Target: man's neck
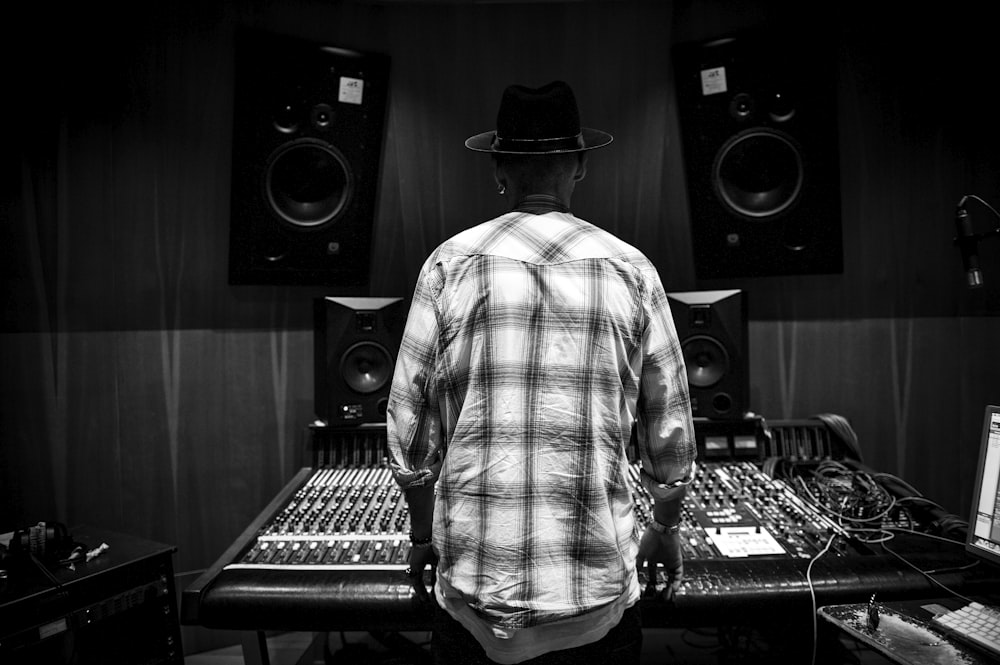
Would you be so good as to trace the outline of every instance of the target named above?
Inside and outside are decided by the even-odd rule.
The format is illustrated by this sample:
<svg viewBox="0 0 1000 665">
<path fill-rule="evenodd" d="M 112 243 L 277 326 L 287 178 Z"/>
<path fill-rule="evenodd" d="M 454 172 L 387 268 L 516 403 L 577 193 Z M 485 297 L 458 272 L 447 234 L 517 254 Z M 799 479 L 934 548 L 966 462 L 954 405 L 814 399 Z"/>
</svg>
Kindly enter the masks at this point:
<svg viewBox="0 0 1000 665">
<path fill-rule="evenodd" d="M 517 202 L 513 209 L 514 211 L 535 214 L 544 214 L 550 212 L 561 212 L 566 213 L 570 212 L 569 207 L 558 197 L 552 194 L 537 193 L 524 196 Z"/>
</svg>

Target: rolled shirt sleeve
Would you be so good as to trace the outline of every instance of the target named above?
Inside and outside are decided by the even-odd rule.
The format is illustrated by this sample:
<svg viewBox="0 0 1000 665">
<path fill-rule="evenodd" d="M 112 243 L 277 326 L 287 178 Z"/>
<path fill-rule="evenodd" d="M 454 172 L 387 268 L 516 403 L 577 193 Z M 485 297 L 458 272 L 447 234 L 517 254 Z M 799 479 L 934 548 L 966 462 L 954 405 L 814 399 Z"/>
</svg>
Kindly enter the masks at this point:
<svg viewBox="0 0 1000 665">
<path fill-rule="evenodd" d="M 647 289 L 643 302 L 646 318 L 646 328 L 644 332 L 637 426 L 637 440 L 641 465 L 640 476 L 644 487 L 654 499 L 667 500 L 683 495 L 685 486 L 693 480 L 696 455 L 695 436 L 691 412 L 687 374 L 683 356 L 666 295 L 658 276 L 654 270 L 646 272 Z"/>
<path fill-rule="evenodd" d="M 404 489 L 434 483 L 439 475 L 442 459 L 442 431 L 435 376 L 439 329 L 435 300 L 438 281 L 436 272 L 425 267 L 421 272 L 414 293 L 396 361 L 387 411 L 387 442 L 390 469 L 397 483 Z"/>
</svg>

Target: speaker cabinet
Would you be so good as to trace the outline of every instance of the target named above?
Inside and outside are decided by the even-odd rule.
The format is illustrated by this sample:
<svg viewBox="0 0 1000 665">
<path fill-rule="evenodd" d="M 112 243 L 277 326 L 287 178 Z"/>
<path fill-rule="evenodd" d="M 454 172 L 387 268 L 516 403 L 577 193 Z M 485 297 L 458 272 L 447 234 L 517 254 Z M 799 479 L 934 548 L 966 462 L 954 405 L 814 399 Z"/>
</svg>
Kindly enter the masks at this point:
<svg viewBox="0 0 1000 665">
<path fill-rule="evenodd" d="M 323 297 L 314 300 L 314 369 L 315 407 L 317 420 L 331 426 L 353 426 L 369 423 L 384 423 L 395 362 L 405 323 L 406 315 L 403 298 L 373 298 Z"/>
<path fill-rule="evenodd" d="M 389 58 L 384 55 L 354 51 L 243 28 L 237 32 L 230 230 L 229 280 L 231 284 L 308 284 L 348 286 L 367 285 L 388 88 Z"/>
<path fill-rule="evenodd" d="M 703 43 L 677 45 L 673 52 L 696 274 L 700 278 L 722 278 L 843 272 L 836 94 L 836 49 L 813 35 L 794 36 L 783 34 L 750 33 Z"/>
<path fill-rule="evenodd" d="M 693 416 L 716 419 L 740 420 L 748 410 L 749 383 L 748 360 L 748 338 L 746 310 L 746 292 L 739 290 L 720 290 L 714 291 L 675 292 L 667 294 L 686 365 Z"/>
</svg>

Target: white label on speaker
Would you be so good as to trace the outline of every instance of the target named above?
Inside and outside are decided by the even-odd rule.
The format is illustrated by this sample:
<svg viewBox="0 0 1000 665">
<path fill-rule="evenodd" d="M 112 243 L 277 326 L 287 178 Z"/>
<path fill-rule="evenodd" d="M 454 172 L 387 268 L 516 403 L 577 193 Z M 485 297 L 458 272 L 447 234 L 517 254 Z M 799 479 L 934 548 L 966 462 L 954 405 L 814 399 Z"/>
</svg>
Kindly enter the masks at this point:
<svg viewBox="0 0 1000 665">
<path fill-rule="evenodd" d="M 724 67 L 718 67 L 707 69 L 700 71 L 702 88 L 702 95 L 708 95 L 727 92 L 726 72 Z"/>
<path fill-rule="evenodd" d="M 362 105 L 364 81 L 360 79 L 348 77 L 340 77 L 338 101 L 342 103 L 357 104 Z"/>
</svg>

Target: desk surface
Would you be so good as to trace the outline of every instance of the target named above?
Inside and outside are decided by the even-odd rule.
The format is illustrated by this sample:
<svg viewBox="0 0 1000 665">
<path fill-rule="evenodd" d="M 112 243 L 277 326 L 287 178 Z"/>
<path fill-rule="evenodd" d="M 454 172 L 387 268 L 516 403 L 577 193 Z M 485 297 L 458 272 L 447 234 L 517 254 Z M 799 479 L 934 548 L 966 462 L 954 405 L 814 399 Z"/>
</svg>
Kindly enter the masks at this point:
<svg viewBox="0 0 1000 665">
<path fill-rule="evenodd" d="M 824 606 L 818 609 L 819 616 L 879 653 L 889 660 L 902 665 L 985 665 L 996 662 L 984 653 L 950 638 L 944 633 L 928 624 L 933 615 L 944 610 L 953 610 L 963 606 L 966 602 L 953 598 L 941 598 L 878 603 L 880 620 L 875 630 L 868 628 L 867 615 L 868 605 L 864 603 Z"/>
</svg>

